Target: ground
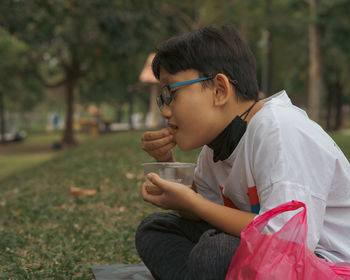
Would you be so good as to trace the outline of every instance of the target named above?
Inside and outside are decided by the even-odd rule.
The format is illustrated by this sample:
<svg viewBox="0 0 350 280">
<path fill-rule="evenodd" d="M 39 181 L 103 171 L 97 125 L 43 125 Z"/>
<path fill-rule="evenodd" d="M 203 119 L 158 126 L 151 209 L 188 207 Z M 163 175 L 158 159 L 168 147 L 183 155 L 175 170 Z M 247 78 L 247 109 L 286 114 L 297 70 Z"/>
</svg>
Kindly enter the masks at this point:
<svg viewBox="0 0 350 280">
<path fill-rule="evenodd" d="M 0 167 L 5 167 L 7 171 L 1 174 L 0 181 L 1 196 L 0 202 L 0 279 L 91 279 L 92 275 L 88 266 L 94 264 L 136 263 L 140 261 L 134 247 L 134 234 L 139 221 L 157 209 L 143 202 L 139 190 L 144 177 L 141 163 L 153 160 L 140 149 L 141 132 L 125 132 L 93 138 L 80 137 L 80 145 L 76 148 L 55 153 L 50 149 L 54 136 L 41 136 L 23 143 L 1 148 Z M 72 187 L 97 190 L 96 194 L 90 197 L 73 197 L 70 192 Z M 178 159 L 182 161 L 192 161 L 195 157 L 195 153 L 189 154 L 178 153 Z"/>
</svg>

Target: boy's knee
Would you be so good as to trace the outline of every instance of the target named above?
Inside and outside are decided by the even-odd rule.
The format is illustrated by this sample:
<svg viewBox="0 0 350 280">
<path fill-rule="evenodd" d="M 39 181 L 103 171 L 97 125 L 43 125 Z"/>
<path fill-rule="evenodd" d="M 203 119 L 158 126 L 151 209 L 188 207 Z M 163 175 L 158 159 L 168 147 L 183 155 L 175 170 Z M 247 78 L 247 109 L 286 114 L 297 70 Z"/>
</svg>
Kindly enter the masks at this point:
<svg viewBox="0 0 350 280">
<path fill-rule="evenodd" d="M 140 237 L 144 236 L 147 232 L 152 231 L 153 225 L 156 223 L 160 213 L 154 213 L 144 218 L 146 219 L 142 220 L 138 227 L 136 231 L 135 238 L 136 242 Z"/>
<path fill-rule="evenodd" d="M 211 240 L 211 237 L 218 233 L 215 229 L 211 229 L 203 233 L 203 234 L 199 241 L 194 247 L 191 252 L 189 256 L 188 263 L 190 269 L 194 272 L 206 270 L 206 268 L 212 260 L 212 259 L 214 252 L 212 247 L 213 243 L 213 240 Z"/>
<path fill-rule="evenodd" d="M 157 217 L 159 213 L 154 213 L 148 216 L 144 219 L 142 220 L 137 229 L 137 232 L 147 230 L 147 229 L 151 224 L 152 226 L 153 221 L 156 220 Z"/>
<path fill-rule="evenodd" d="M 153 234 L 155 233 L 153 232 L 161 232 L 166 229 L 173 220 L 179 218 L 175 215 L 170 213 L 165 213 L 162 212 L 158 213 L 154 213 L 146 217 L 139 225 L 136 231 L 135 238 L 135 243 L 137 248 L 138 244 L 139 243 L 143 243 L 147 240 L 153 239 L 152 238 L 152 236 L 157 236 Z"/>
<path fill-rule="evenodd" d="M 230 263 L 235 251 L 239 245 L 240 239 L 224 233 L 219 233 L 216 229 L 211 229 L 204 233 L 199 241 L 192 250 L 188 260 L 189 273 L 190 273 L 192 279 L 225 279 L 226 274 Z"/>
<path fill-rule="evenodd" d="M 165 227 L 173 220 L 179 218 L 175 215 L 170 213 L 157 212 L 150 215 L 145 218 L 139 225 L 137 229 L 136 233 L 143 232 L 151 231 L 155 230 L 159 230 Z"/>
<path fill-rule="evenodd" d="M 176 224 L 179 217 L 171 213 L 159 212 L 161 213 L 154 213 L 150 215 L 143 220 L 138 227 L 136 231 L 135 238 L 135 246 L 141 259 L 146 263 L 149 263 L 149 260 L 158 246 L 160 241 L 169 240 L 169 231 L 174 228 Z"/>
</svg>

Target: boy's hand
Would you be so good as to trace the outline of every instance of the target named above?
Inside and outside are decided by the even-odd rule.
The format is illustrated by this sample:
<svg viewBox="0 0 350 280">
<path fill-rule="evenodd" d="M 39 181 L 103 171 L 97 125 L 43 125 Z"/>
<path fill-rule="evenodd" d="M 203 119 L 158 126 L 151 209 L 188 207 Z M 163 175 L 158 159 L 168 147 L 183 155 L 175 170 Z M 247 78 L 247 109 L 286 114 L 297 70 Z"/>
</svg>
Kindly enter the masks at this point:
<svg viewBox="0 0 350 280">
<path fill-rule="evenodd" d="M 147 192 L 147 185 L 145 182 L 142 187 L 142 195 L 144 200 L 153 204 L 161 208 L 171 210 L 190 211 L 189 207 L 191 204 L 191 200 L 196 198 L 199 194 L 192 190 L 190 186 L 168 181 L 161 178 L 155 173 L 151 173 L 146 176 L 152 183 L 154 185 L 158 187 L 162 190 L 162 194 L 153 195 Z"/>
<path fill-rule="evenodd" d="M 146 132 L 142 136 L 141 141 L 142 139 L 142 149 L 155 159 L 160 162 L 171 162 L 175 161 L 173 156 L 172 149 L 176 144 L 174 141 L 174 138 L 167 129 L 161 129 L 163 130 Z"/>
</svg>

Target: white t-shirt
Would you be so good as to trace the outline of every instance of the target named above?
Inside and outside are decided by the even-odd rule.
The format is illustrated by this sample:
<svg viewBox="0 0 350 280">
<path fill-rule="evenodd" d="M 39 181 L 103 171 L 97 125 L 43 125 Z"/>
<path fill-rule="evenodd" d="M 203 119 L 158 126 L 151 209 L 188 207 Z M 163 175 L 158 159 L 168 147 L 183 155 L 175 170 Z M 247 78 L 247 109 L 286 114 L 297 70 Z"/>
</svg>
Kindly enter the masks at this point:
<svg viewBox="0 0 350 280">
<path fill-rule="evenodd" d="M 332 262 L 350 262 L 350 164 L 339 148 L 329 135 L 317 124 L 308 118 L 305 112 L 292 104 L 284 90 L 265 100 L 265 104 L 251 119 L 244 135 L 236 148 L 228 159 L 214 163 L 213 158 L 213 152 L 208 146 L 204 146 L 199 156 L 194 178 L 198 192 L 211 201 L 240 209 L 241 210 L 261 214 L 279 205 L 292 200 L 300 201 L 306 203 L 308 228 L 307 244 L 309 248 Z M 268 232 L 276 232 L 295 212 L 288 212 L 271 220 L 268 227 Z"/>
</svg>

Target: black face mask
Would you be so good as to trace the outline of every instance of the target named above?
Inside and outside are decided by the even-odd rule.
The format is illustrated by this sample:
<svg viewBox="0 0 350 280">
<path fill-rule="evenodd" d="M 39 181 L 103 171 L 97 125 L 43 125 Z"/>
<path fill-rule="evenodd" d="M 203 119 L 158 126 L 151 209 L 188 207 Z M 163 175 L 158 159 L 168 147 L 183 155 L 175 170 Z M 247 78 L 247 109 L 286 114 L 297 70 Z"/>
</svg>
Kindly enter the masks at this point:
<svg viewBox="0 0 350 280">
<path fill-rule="evenodd" d="M 251 110 L 257 102 L 256 100 L 253 105 L 248 108 L 242 115 L 236 116 L 228 126 L 213 140 L 207 145 L 214 151 L 213 157 L 213 161 L 216 162 L 219 160 L 223 161 L 229 157 L 237 146 L 240 140 L 243 136 L 245 132 L 247 127 L 247 123 L 245 120 Z"/>
</svg>

